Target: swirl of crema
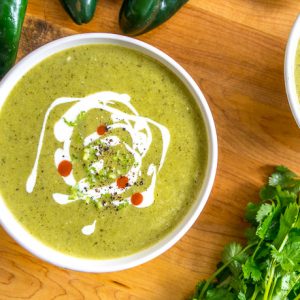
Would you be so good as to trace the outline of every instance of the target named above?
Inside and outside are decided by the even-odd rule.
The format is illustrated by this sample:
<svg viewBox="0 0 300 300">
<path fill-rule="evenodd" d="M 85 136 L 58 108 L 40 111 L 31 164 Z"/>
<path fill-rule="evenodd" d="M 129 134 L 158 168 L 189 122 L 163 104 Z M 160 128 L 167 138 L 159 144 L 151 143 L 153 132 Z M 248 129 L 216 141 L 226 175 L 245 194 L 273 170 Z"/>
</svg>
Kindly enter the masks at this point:
<svg viewBox="0 0 300 300">
<path fill-rule="evenodd" d="M 169 130 L 164 126 L 146 117 L 140 116 L 136 110 L 130 102 L 130 96 L 126 94 L 122 94 L 106 91 L 93 94 L 83 98 L 59 98 L 52 102 L 45 115 L 39 141 L 35 162 L 26 184 L 26 192 L 31 193 L 34 189 L 37 178 L 38 165 L 44 139 L 45 130 L 48 118 L 51 112 L 56 106 L 67 103 L 74 103 L 61 117 L 56 123 L 54 127 L 54 135 L 57 141 L 63 145 L 54 152 L 54 162 L 57 169 L 62 161 L 71 161 L 70 149 L 74 126 L 70 126 L 66 121 L 75 124 L 80 114 L 85 113 L 93 109 L 99 109 L 110 114 L 111 122 L 107 127 L 108 131 L 106 135 L 101 135 L 96 131 L 84 138 L 83 143 L 83 147 L 92 147 L 96 143 L 110 147 L 123 146 L 133 158 L 133 162 L 126 174 L 121 174 L 127 179 L 128 183 L 123 187 L 118 186 L 116 181 L 106 185 L 93 187 L 87 178 L 83 178 L 78 181 L 74 178 L 73 170 L 66 176 L 62 177 L 65 183 L 72 187 L 77 186 L 80 196 L 71 199 L 69 194 L 53 193 L 53 199 L 59 204 L 64 205 L 72 202 L 86 199 L 87 197 L 93 201 L 99 200 L 104 195 L 121 195 L 133 186 L 142 174 L 142 169 L 143 159 L 151 147 L 153 137 L 151 130 L 151 126 L 157 127 L 161 133 L 162 143 L 162 151 L 159 164 L 151 163 L 146 170 L 147 175 L 151 178 L 149 186 L 141 193 L 143 201 L 135 206 L 141 208 L 150 206 L 154 201 L 154 191 L 156 182 L 157 174 L 163 166 L 170 141 L 170 137 Z M 112 134 L 115 129 L 122 129 L 127 131 L 132 139 L 130 145 L 117 136 Z M 100 154 L 99 159 L 92 164 L 92 169 L 98 172 L 105 166 Z M 131 204 L 129 196 L 121 200 L 111 202 L 113 205 L 118 206 L 123 203 L 127 203 Z M 125 105 L 130 113 L 124 112 L 116 108 L 116 104 L 120 104 Z M 88 227 L 94 226 L 95 222 Z M 87 227 L 84 231 L 88 231 Z"/>
</svg>

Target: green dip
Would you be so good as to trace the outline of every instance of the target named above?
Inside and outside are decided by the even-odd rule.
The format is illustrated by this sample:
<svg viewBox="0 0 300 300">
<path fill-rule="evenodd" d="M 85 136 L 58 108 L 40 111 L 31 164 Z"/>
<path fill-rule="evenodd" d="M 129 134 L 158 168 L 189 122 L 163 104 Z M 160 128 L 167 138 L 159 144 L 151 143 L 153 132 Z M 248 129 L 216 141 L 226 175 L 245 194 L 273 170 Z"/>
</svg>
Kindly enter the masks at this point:
<svg viewBox="0 0 300 300">
<path fill-rule="evenodd" d="M 187 212 L 196 198 L 202 183 L 207 163 L 207 139 L 205 127 L 201 113 L 194 99 L 178 78 L 161 64 L 145 55 L 122 47 L 110 45 L 90 45 L 73 48 L 56 54 L 43 61 L 28 72 L 16 85 L 1 109 L 0 114 L 0 192 L 7 205 L 19 222 L 34 236 L 48 246 L 69 255 L 87 258 L 111 258 L 129 255 L 148 247 L 159 241 L 176 226 Z M 111 205 L 111 199 L 102 199 L 97 203 L 88 198 L 62 205 L 53 200 L 53 193 L 73 194 L 73 198 L 79 195 L 63 181 L 54 162 L 54 152 L 63 145 L 54 137 L 54 125 L 73 104 L 68 103 L 59 105 L 52 110 L 47 121 L 44 140 L 39 160 L 36 184 L 31 194 L 26 191 L 26 183 L 34 164 L 43 123 L 46 112 L 53 101 L 61 97 L 82 97 L 102 91 L 108 91 L 130 95 L 131 103 L 141 116 L 148 118 L 166 127 L 169 131 L 171 139 L 162 169 L 157 174 L 153 204 L 143 209 L 130 204 L 118 206 Z M 111 125 L 110 114 L 99 109 L 92 109 L 82 116 L 74 127 L 70 151 L 72 158 L 74 177 L 78 180 L 85 176 L 90 157 L 83 159 L 84 153 L 83 139 L 94 132 L 99 124 Z M 96 178 L 91 178 L 96 186 L 108 184 L 115 181 L 117 177 L 126 174 L 134 160 L 132 155 L 127 153 L 125 148 L 119 145 L 106 151 L 104 162 L 109 166 L 106 173 Z M 150 178 L 146 175 L 149 164 L 154 163 L 159 166 L 162 149 L 162 138 L 160 132 L 155 126 L 151 126 L 153 140 L 148 152 L 144 158 L 142 170 L 144 175 L 124 194 L 127 198 L 134 193 L 141 193 L 150 183 Z M 89 235 L 82 234 L 82 228 L 96 220 L 95 231 Z M 130 144 L 131 139 L 127 132 L 117 128 L 114 133 Z M 121 109 L 122 105 L 117 104 L 117 108 Z"/>
</svg>

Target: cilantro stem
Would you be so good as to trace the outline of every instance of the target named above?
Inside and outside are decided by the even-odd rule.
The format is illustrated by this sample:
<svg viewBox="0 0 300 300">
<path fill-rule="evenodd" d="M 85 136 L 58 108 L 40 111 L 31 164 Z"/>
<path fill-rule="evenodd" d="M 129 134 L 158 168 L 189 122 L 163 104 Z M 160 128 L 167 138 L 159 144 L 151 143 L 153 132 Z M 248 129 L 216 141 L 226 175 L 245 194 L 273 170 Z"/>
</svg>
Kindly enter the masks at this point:
<svg viewBox="0 0 300 300">
<path fill-rule="evenodd" d="M 255 257 L 257 252 L 258 251 L 260 247 L 262 242 L 263 242 L 263 239 L 261 239 L 255 249 L 254 253 L 252 255 L 253 261 Z"/>
<path fill-rule="evenodd" d="M 215 278 L 218 274 L 222 272 L 233 260 L 232 259 L 229 261 L 217 270 L 206 282 L 202 290 L 201 291 L 200 295 L 198 299 L 201 300 L 205 298 L 203 298 L 204 296 L 206 291 L 210 284 Z"/>
<path fill-rule="evenodd" d="M 273 282 L 273 280 L 275 272 L 275 265 L 274 267 L 275 260 L 273 259 L 271 263 L 271 270 L 269 274 L 270 274 L 266 287 L 264 295 L 263 300 L 268 300 L 270 289 Z"/>
<path fill-rule="evenodd" d="M 271 290 L 271 295 L 273 295 L 274 291 L 275 288 L 279 277 L 280 276 L 276 276 L 272 283 Z M 276 267 L 275 268 L 276 270 Z"/>
<path fill-rule="evenodd" d="M 270 276 L 267 283 L 266 288 L 264 295 L 263 300 L 268 300 L 270 289 L 273 283 L 273 280 L 275 272 L 276 267 L 275 263 L 275 259 L 272 259 L 271 264 L 271 269 Z M 288 240 L 290 230 L 294 227 L 295 223 L 291 226 L 291 227 L 289 231 L 286 235 L 281 244 L 278 250 L 280 252 L 282 251 L 286 244 Z"/>
<path fill-rule="evenodd" d="M 284 239 L 279 249 L 278 250 L 280 253 L 282 251 L 288 239 L 288 234 L 287 234 Z M 290 227 L 293 228 L 293 227 L 294 226 Z"/>
<path fill-rule="evenodd" d="M 271 287 L 272 286 L 275 273 L 276 266 L 275 263 L 275 259 L 272 259 L 271 263 L 271 267 L 270 276 L 269 276 L 265 291 L 264 295 L 263 300 L 268 300 L 269 296 L 269 294 Z M 282 251 L 288 239 L 288 234 L 287 234 L 281 244 L 278 250 L 280 252 Z"/>
<path fill-rule="evenodd" d="M 231 258 L 227 263 L 222 265 L 211 277 L 209 277 L 201 291 L 200 295 L 199 296 L 198 300 L 200 300 L 204 299 L 204 296 L 206 291 L 213 280 L 227 267 L 234 261 L 235 257 L 236 257 L 247 251 L 249 249 L 257 244 L 257 242 L 253 242 L 255 243 L 250 244 L 243 249 L 236 255 Z"/>
<path fill-rule="evenodd" d="M 257 285 L 256 284 L 254 292 L 251 298 L 251 300 L 255 300 L 259 292 L 259 289 Z"/>
</svg>

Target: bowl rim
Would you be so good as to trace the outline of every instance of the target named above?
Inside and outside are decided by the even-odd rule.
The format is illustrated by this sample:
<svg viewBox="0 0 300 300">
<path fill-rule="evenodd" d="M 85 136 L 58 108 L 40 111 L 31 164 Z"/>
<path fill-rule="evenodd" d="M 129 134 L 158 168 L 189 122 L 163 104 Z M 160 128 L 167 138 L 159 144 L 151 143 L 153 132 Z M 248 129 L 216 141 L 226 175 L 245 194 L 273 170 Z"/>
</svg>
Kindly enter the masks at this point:
<svg viewBox="0 0 300 300">
<path fill-rule="evenodd" d="M 128 37 L 115 34 L 101 33 L 87 33 L 83 34 L 78 34 L 58 39 L 47 44 L 33 51 L 14 66 L 6 75 L 0 83 L 0 110 L 7 97 L 12 89 L 22 76 L 41 61 L 55 53 L 77 46 L 89 44 L 114 44 L 133 49 L 152 57 L 163 64 L 177 76 L 191 92 L 200 109 L 205 124 L 208 144 L 208 149 L 207 166 L 203 182 L 197 198 L 181 221 L 166 235 L 160 240 L 153 245 L 131 255 L 118 258 L 104 259 L 90 259 L 67 255 L 52 248 L 41 242 L 27 231 L 15 218 L 6 205 L 4 200 L 0 194 L 0 223 L 7 233 L 23 247 L 37 257 L 54 265 L 67 269 L 85 272 L 91 272 L 100 273 L 118 271 L 134 267 L 149 261 L 163 253 L 175 244 L 191 227 L 197 219 L 204 207 L 207 201 L 212 188 L 216 173 L 218 154 L 218 146 L 216 130 L 213 118 L 209 107 L 203 94 L 197 84 L 192 78 L 181 66 L 165 53 L 151 45 L 133 38 Z"/>
<path fill-rule="evenodd" d="M 295 66 L 296 54 L 300 38 L 300 14 L 295 21 L 291 30 L 288 40 L 285 53 L 284 74 L 286 92 L 289 103 L 290 108 L 292 112 L 294 118 L 299 128 L 300 126 L 300 104 L 296 88 L 295 73 Z"/>
</svg>

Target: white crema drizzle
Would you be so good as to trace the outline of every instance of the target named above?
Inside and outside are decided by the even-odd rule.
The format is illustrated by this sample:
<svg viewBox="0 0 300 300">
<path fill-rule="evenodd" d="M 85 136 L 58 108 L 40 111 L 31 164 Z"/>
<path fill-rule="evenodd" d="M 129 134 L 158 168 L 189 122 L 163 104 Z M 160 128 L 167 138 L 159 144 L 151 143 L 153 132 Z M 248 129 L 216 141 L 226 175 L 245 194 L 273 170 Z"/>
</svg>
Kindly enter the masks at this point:
<svg viewBox="0 0 300 300">
<path fill-rule="evenodd" d="M 150 125 L 157 127 L 160 131 L 162 139 L 162 150 L 160 162 L 158 166 L 152 163 L 148 167 L 147 172 L 147 176 L 151 177 L 151 182 L 147 189 L 141 193 L 143 196 L 143 202 L 135 207 L 141 208 L 150 206 L 154 201 L 154 192 L 157 174 L 163 166 L 170 141 L 170 137 L 169 130 L 164 126 L 148 118 L 140 116 L 130 102 L 130 96 L 126 94 L 122 94 L 106 91 L 93 94 L 83 98 L 58 98 L 49 107 L 45 115 L 38 145 L 36 157 L 31 173 L 28 178 L 26 185 L 26 191 L 31 194 L 36 184 L 38 166 L 44 138 L 45 130 L 49 115 L 56 106 L 67 103 L 75 103 L 62 116 L 56 123 L 54 127 L 54 133 L 55 137 L 58 141 L 63 143 L 62 148 L 58 148 L 55 152 L 54 157 L 54 162 L 57 168 L 61 161 L 66 160 L 71 161 L 70 150 L 71 140 L 74 128 L 66 124 L 65 120 L 71 122 L 75 122 L 79 114 L 83 112 L 87 112 L 92 109 L 100 109 L 111 114 L 112 124 L 108 126 L 109 131 L 115 129 L 120 128 L 125 130 L 130 134 L 132 141 L 132 146 L 121 140 L 116 136 L 107 134 L 103 137 L 99 136 L 96 131 L 84 139 L 84 147 L 92 143 L 99 140 L 107 146 L 112 147 L 123 144 L 127 150 L 134 157 L 134 162 L 127 174 L 123 174 L 128 178 L 129 185 L 124 188 L 118 188 L 117 183 L 114 182 L 108 185 L 94 188 L 90 188 L 88 180 L 85 177 L 78 182 L 74 179 L 73 170 L 67 177 L 62 177 L 66 184 L 70 186 L 78 185 L 78 189 L 83 195 L 95 200 L 99 199 L 103 194 L 117 195 L 121 195 L 133 185 L 142 174 L 141 170 L 143 157 L 146 155 L 152 143 L 152 135 Z M 69 200 L 69 194 L 53 193 L 53 199 L 59 204 L 64 205 L 81 199 Z M 94 232 L 96 221 L 95 223 L 86 226 L 82 229 L 82 233 L 88 235 Z M 117 103 L 120 103 L 126 106 L 133 114 L 128 114 L 112 106 Z M 92 165 L 98 173 L 104 166 L 104 162 L 101 159 Z M 131 203 L 129 197 L 121 201 L 112 201 L 113 205 L 117 206 L 125 202 Z"/>
<path fill-rule="evenodd" d="M 95 231 L 96 221 L 95 219 L 94 222 L 92 224 L 84 226 L 81 231 L 83 231 L 81 232 L 85 235 L 90 235 Z"/>
</svg>

